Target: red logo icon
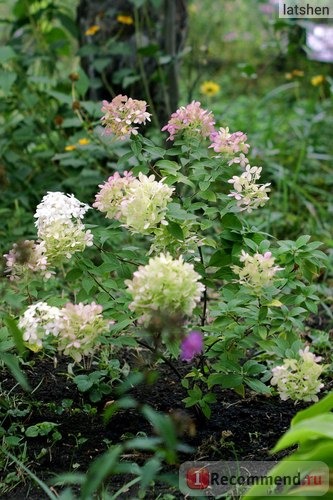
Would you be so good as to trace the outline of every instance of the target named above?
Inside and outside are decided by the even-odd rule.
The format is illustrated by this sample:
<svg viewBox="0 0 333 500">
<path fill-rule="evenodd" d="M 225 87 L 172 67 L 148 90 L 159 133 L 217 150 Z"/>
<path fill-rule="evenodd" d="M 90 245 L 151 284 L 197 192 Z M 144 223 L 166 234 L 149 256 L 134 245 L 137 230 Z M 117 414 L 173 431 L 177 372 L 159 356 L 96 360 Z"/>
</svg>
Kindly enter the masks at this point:
<svg viewBox="0 0 333 500">
<path fill-rule="evenodd" d="M 208 470 L 204 467 L 199 467 L 201 468 L 191 468 L 186 471 L 186 478 L 187 486 L 191 489 L 198 489 L 202 490 L 207 488 L 209 486 L 210 480 L 210 475 Z"/>
</svg>

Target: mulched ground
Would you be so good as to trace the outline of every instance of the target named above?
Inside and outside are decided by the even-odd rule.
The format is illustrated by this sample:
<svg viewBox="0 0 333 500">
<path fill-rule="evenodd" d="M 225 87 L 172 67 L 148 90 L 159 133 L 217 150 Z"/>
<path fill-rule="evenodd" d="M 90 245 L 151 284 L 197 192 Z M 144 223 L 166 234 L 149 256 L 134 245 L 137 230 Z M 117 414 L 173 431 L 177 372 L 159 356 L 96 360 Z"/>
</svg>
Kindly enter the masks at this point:
<svg viewBox="0 0 333 500">
<path fill-rule="evenodd" d="M 284 453 L 274 456 L 270 455 L 269 451 L 289 426 L 291 419 L 297 411 L 307 405 L 283 402 L 276 397 L 259 396 L 249 392 L 242 398 L 230 390 L 216 390 L 217 401 L 212 408 L 212 416 L 209 421 L 199 417 L 190 409 L 185 411 L 181 401 L 186 395 L 172 370 L 167 365 L 160 365 L 160 375 L 155 385 L 139 385 L 133 392 L 134 397 L 139 401 L 150 405 L 157 410 L 170 413 L 177 419 L 187 422 L 181 439 L 193 448 L 192 454 L 179 456 L 179 463 L 190 460 L 276 460 L 282 457 Z M 140 431 L 151 435 L 154 431 L 150 428 L 150 424 L 134 410 L 122 411 L 114 415 L 107 425 L 103 423 L 102 412 L 106 402 L 111 396 L 97 406 L 96 414 L 82 410 L 84 403 L 90 403 L 88 398 L 84 399 L 70 379 L 66 376 L 67 366 L 63 359 L 55 369 L 51 359 L 42 359 L 36 355 L 36 361 L 33 369 L 28 367 L 26 371 L 31 385 L 35 390 L 32 395 L 24 395 L 24 399 L 33 401 L 32 410 L 22 420 L 24 428 L 45 421 L 56 422 L 63 439 L 56 442 L 46 454 L 41 457 L 41 450 L 50 448 L 46 437 L 26 438 L 28 442 L 28 465 L 43 481 L 58 473 L 76 470 L 85 471 L 93 459 L 105 451 L 109 442 L 115 444 L 126 437 L 135 435 Z M 19 487 L 0 497 L 4 500 L 42 500 L 47 496 L 25 478 Z M 159 493 L 173 493 L 175 498 L 184 498 L 166 486 L 157 485 L 155 491 L 145 498 L 157 498 Z M 71 399 L 74 403 L 59 416 L 55 410 L 53 403 L 59 404 L 63 399 Z M 13 380 L 7 375 L 0 373 L 3 389 L 10 389 L 13 385 Z M 112 479 L 112 486 L 114 491 L 123 484 L 124 477 Z M 23 394 L 18 386 L 13 392 L 18 396 Z M 136 498 L 129 493 L 120 498 Z M 186 430 L 191 430 L 192 434 L 195 427 L 195 435 L 188 435 Z M 9 422 L 5 421 L 2 425 L 6 427 Z M 179 364 L 180 371 L 185 368 Z M 138 456 L 138 463 L 143 457 Z M 177 471 L 177 464 L 172 470 Z M 83 441 L 78 444 L 78 438 Z"/>
</svg>

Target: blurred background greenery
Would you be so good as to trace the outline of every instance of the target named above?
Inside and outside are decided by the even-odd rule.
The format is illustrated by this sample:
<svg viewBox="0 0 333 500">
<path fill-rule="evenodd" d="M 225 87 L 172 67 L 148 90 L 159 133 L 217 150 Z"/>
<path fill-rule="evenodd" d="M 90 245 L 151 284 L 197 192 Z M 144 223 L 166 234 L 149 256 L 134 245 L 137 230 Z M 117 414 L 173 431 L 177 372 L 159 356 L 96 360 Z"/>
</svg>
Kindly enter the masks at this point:
<svg viewBox="0 0 333 500">
<path fill-rule="evenodd" d="M 328 250 L 332 245 L 331 221 L 332 213 L 332 150 L 330 137 L 332 125 L 332 63 L 310 60 L 303 26 L 294 21 L 278 19 L 274 1 L 245 0 L 192 1 L 134 0 L 112 2 L 105 0 L 99 2 L 55 0 L 0 0 L 1 33 L 0 44 L 0 138 L 1 157 L 0 166 L 1 212 L 0 229 L 2 254 L 16 239 L 34 236 L 32 214 L 41 197 L 50 189 L 71 192 L 91 204 L 97 186 L 115 167 L 126 151 L 126 145 L 116 143 L 101 134 L 99 123 L 101 98 L 110 99 L 120 91 L 136 98 L 146 98 L 156 117 L 148 133 L 157 143 L 163 140 L 158 132 L 167 111 L 174 111 L 176 104 L 186 104 L 194 98 L 214 112 L 218 126 L 229 126 L 231 131 L 240 130 L 248 133 L 251 163 L 263 166 L 264 182 L 272 182 L 271 202 L 252 217 L 255 225 L 279 238 L 293 238 L 305 232 L 323 240 Z"/>
</svg>

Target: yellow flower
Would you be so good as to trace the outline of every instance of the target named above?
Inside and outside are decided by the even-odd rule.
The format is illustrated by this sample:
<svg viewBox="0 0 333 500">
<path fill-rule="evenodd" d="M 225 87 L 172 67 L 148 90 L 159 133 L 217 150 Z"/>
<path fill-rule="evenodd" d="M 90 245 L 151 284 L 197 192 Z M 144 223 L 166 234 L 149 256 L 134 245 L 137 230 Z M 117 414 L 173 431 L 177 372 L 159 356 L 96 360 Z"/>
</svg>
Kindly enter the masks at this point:
<svg viewBox="0 0 333 500">
<path fill-rule="evenodd" d="M 298 77 L 296 76 L 300 77 L 303 77 L 304 75 L 304 71 L 296 69 L 295 68 L 292 72 L 292 75 Z"/>
<path fill-rule="evenodd" d="M 285 78 L 291 80 L 289 79 L 293 79 L 295 77 L 303 77 L 304 75 L 304 71 L 296 69 L 295 69 L 290 72 L 285 74 Z"/>
<path fill-rule="evenodd" d="M 217 94 L 220 90 L 220 86 L 216 83 L 212 81 L 204 81 L 200 87 L 200 89 L 201 93 L 208 96 L 213 96 Z"/>
<path fill-rule="evenodd" d="M 85 31 L 85 35 L 88 36 L 92 36 L 96 34 L 100 29 L 100 26 L 96 25 L 94 25 L 90 27 Z"/>
<path fill-rule="evenodd" d="M 76 145 L 69 145 L 65 147 L 65 151 L 70 151 L 68 152 L 75 150 L 76 150 L 77 146 L 76 148 Z"/>
<path fill-rule="evenodd" d="M 198 11 L 198 5 L 193 3 L 194 4 L 190 4 L 188 7 L 189 12 L 192 14 L 196 14 Z"/>
<path fill-rule="evenodd" d="M 117 17 L 117 21 L 122 24 L 128 25 L 132 25 L 134 22 L 133 18 L 131 16 L 127 15 L 118 15 Z"/>
<path fill-rule="evenodd" d="M 311 78 L 311 84 L 314 86 L 318 86 L 323 84 L 325 80 L 325 77 L 322 75 L 317 75 Z"/>
<path fill-rule="evenodd" d="M 90 143 L 90 140 L 86 138 L 81 138 L 83 139 L 79 139 L 78 142 L 79 145 L 86 145 Z"/>
</svg>

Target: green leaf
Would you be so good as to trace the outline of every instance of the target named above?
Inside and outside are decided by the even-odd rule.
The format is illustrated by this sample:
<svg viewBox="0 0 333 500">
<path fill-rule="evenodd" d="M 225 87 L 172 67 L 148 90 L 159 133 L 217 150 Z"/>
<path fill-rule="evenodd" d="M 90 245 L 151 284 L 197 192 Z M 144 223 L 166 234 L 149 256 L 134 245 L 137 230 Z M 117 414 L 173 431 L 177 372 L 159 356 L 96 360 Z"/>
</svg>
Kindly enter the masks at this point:
<svg viewBox="0 0 333 500">
<path fill-rule="evenodd" d="M 244 242 L 249 248 L 255 252 L 257 252 L 258 248 L 256 243 L 250 239 L 245 237 L 243 238 Z"/>
<path fill-rule="evenodd" d="M 221 220 L 221 225 L 223 228 L 234 229 L 238 229 L 238 230 L 242 229 L 242 225 L 238 217 L 234 214 L 227 214 L 223 216 Z"/>
<path fill-rule="evenodd" d="M 0 70 L 0 96 L 5 96 L 5 97 L 9 95 L 11 91 L 11 89 L 17 78 L 17 74 L 12 72 Z"/>
<path fill-rule="evenodd" d="M 31 389 L 27 380 L 24 374 L 21 370 L 19 366 L 19 362 L 17 357 L 12 354 L 8 353 L 0 352 L 0 360 L 2 360 L 7 366 L 16 380 L 21 385 L 24 390 L 28 391 L 32 390 Z"/>
<path fill-rule="evenodd" d="M 164 170 L 165 172 L 173 174 L 179 170 L 180 170 L 181 166 L 181 165 L 174 161 L 168 160 L 158 160 L 155 165 Z"/>
<path fill-rule="evenodd" d="M 237 387 L 241 385 L 243 381 L 243 376 L 239 374 L 226 374 L 217 373 L 210 375 L 208 378 L 208 387 L 210 388 L 215 385 L 219 385 L 224 388 L 233 388 Z"/>
<path fill-rule="evenodd" d="M 42 481 L 29 469 L 19 460 L 13 455 L 4 449 L 1 450 L 14 462 L 18 465 L 20 469 L 24 470 L 28 476 L 30 476 L 45 493 L 50 500 L 58 500 L 59 496 L 54 494 L 43 481 Z"/>
<path fill-rule="evenodd" d="M 246 385 L 247 385 L 253 390 L 258 393 L 267 394 L 271 394 L 271 392 L 270 388 L 265 385 L 264 383 L 259 380 L 255 379 L 251 379 L 245 378 L 244 381 Z"/>
<path fill-rule="evenodd" d="M 333 391 L 319 401 L 308 408 L 299 411 L 292 420 L 292 426 L 304 420 L 315 417 L 322 414 L 329 412 L 333 410 Z"/>
<path fill-rule="evenodd" d="M 75 39 L 78 37 L 78 28 L 76 24 L 72 18 L 61 12 L 57 12 L 57 16 L 62 25 Z"/>
<path fill-rule="evenodd" d="M 310 239 L 312 237 L 309 235 L 302 235 L 296 240 L 295 244 L 296 248 L 300 248 L 306 245 Z"/>
<path fill-rule="evenodd" d="M 5 317 L 4 321 L 9 331 L 13 337 L 16 347 L 20 356 L 21 356 L 26 352 L 26 348 L 24 344 L 22 331 L 18 328 L 17 323 L 14 318 L 13 318 L 9 315 Z"/>
<path fill-rule="evenodd" d="M 105 453 L 98 457 L 93 463 L 89 469 L 86 475 L 86 479 L 84 483 L 81 488 L 81 494 L 80 496 L 81 500 L 89 500 L 94 497 L 94 495 L 114 469 L 118 463 L 120 455 L 124 448 L 120 445 L 116 445 L 111 448 Z"/>
<path fill-rule="evenodd" d="M 175 239 L 183 241 L 184 240 L 184 236 L 182 228 L 179 224 L 175 223 L 176 222 L 169 221 L 167 227 L 166 225 L 167 230 Z"/>
<path fill-rule="evenodd" d="M 148 460 L 142 468 L 141 477 L 142 477 L 140 485 L 140 489 L 141 491 L 145 491 L 146 489 L 154 479 L 160 470 L 161 468 L 161 463 L 159 459 L 155 457 L 152 457 L 152 458 Z"/>
<path fill-rule="evenodd" d="M 256 375 L 264 372 L 266 368 L 265 365 L 261 364 L 254 360 L 250 360 L 246 362 L 245 362 L 242 368 L 243 368 L 243 372 L 247 374 L 248 375 Z"/>
<path fill-rule="evenodd" d="M 80 96 L 84 97 L 90 85 L 90 82 L 88 77 L 82 68 L 81 67 L 78 71 L 79 76 L 79 80 L 75 83 L 76 89 Z"/>
<path fill-rule="evenodd" d="M 315 417 L 299 421 L 288 430 L 281 438 L 273 449 L 274 453 L 281 450 L 299 443 L 301 444 L 310 440 L 325 438 L 330 440 L 333 439 L 333 414 L 329 413 L 330 414 L 323 414 L 315 416 Z"/>
<path fill-rule="evenodd" d="M 203 199 L 211 202 L 215 202 L 216 200 L 216 196 L 214 192 L 209 190 L 205 191 L 201 191 L 197 194 Z"/>
<path fill-rule="evenodd" d="M 130 145 L 132 151 L 135 156 L 140 158 L 142 157 L 141 153 L 142 149 L 142 144 L 139 139 L 135 138 L 134 139 Z"/>
<path fill-rule="evenodd" d="M 84 277 L 81 282 L 81 285 L 84 291 L 88 294 L 90 293 L 91 289 L 95 286 L 95 282 L 89 277 Z"/>
<path fill-rule="evenodd" d="M 184 221 L 189 220 L 195 220 L 197 217 L 194 215 L 189 213 L 183 209 L 181 207 L 178 203 L 169 203 L 168 206 L 168 216 L 173 219 Z"/>
<path fill-rule="evenodd" d="M 73 378 L 74 384 L 75 382 L 77 386 L 79 391 L 84 392 L 88 391 L 93 385 L 93 381 L 88 378 L 88 376 L 84 375 L 79 375 Z"/>
<path fill-rule="evenodd" d="M 15 51 L 9 46 L 1 46 L 0 49 L 0 63 L 2 64 L 16 57 L 17 57 L 17 55 Z"/>
<path fill-rule="evenodd" d="M 259 311 L 258 319 L 260 323 L 262 321 L 267 318 L 268 309 L 267 307 L 262 306 Z"/>
<path fill-rule="evenodd" d="M 174 426 L 171 418 L 167 415 L 162 414 L 145 404 L 142 409 L 142 413 L 153 426 L 155 431 L 162 437 L 164 443 L 170 450 L 175 451 L 177 442 L 177 438 Z"/>
</svg>

